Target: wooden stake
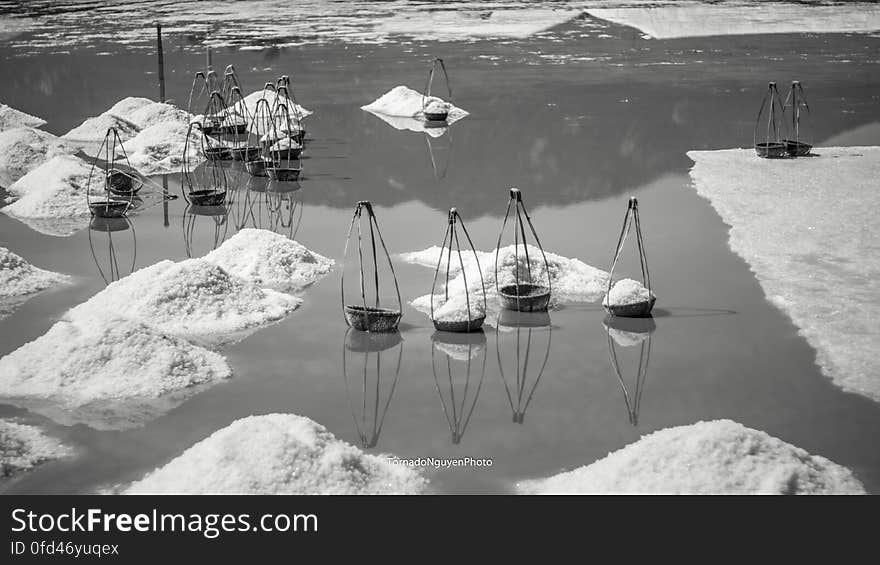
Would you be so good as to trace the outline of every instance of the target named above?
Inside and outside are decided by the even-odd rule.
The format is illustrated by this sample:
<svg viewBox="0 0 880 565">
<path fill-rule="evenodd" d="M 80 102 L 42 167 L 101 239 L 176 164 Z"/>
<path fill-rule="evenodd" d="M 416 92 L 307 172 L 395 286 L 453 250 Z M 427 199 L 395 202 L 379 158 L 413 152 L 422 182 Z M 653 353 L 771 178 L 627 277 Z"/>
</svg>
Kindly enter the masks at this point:
<svg viewBox="0 0 880 565">
<path fill-rule="evenodd" d="M 159 90 L 159 102 L 165 102 L 165 82 L 164 61 L 163 46 L 161 30 L 161 24 L 157 22 L 156 26 L 157 34 L 157 44 L 158 66 Z"/>
</svg>

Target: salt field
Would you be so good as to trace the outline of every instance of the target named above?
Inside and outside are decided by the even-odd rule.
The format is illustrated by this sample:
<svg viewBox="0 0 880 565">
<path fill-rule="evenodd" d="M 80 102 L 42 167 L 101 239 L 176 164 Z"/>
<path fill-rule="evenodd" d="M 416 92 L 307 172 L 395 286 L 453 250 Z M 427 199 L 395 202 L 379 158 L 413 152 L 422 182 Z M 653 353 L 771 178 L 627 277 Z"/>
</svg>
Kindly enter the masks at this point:
<svg viewBox="0 0 880 565">
<path fill-rule="evenodd" d="M 880 243 L 874 209 L 880 139 L 880 11 L 875 4 L 784 4 L 771 11 L 754 2 L 636 2 L 451 2 L 302 2 L 296 17 L 274 19 L 281 3 L 112 2 L 81 11 L 74 2 L 0 2 L 0 229 L 0 493 L 780 493 L 880 494 L 880 409 L 877 256 Z M 273 151 L 301 150 L 297 182 L 253 176 L 240 161 L 222 161 L 226 193 L 220 205 L 195 203 L 189 182 L 214 170 L 190 121 L 210 119 L 203 104 L 186 114 L 195 72 L 206 68 L 208 47 L 214 71 L 234 66 L 242 94 L 230 113 L 259 114 L 259 99 L 288 100 L 263 88 L 286 74 L 295 92 L 287 125 L 245 129 L 274 143 Z M 381 270 L 382 306 L 396 308 L 395 276 L 403 312 L 397 333 L 366 333 L 347 327 L 339 297 L 344 283 L 349 304 L 361 304 L 356 250 L 342 251 L 357 202 L 371 201 L 388 256 L 395 272 Z M 804 84 L 809 102 L 798 135 L 813 145 L 812 156 L 771 161 L 755 155 L 755 114 L 771 80 L 785 91 L 794 79 Z M 123 218 L 92 217 L 87 197 L 93 158 L 112 125 L 132 167 L 147 179 Z M 503 287 L 517 286 L 523 273 L 550 290 L 548 313 L 503 310 Z M 633 228 L 609 279 L 630 197 L 636 197 L 651 284 L 645 285 Z M 539 243 L 528 226 L 499 240 L 511 187 L 519 187 Z M 451 206 L 460 214 L 476 251 L 459 231 L 462 256 L 440 254 Z M 433 321 L 486 318 L 480 332 L 459 334 L 436 330 Z M 165 103 L 160 102 L 154 26 L 163 21 Z M 609 317 L 606 308 L 653 305 L 651 318 Z M 449 88 L 436 72 L 428 94 L 425 75 L 439 56 L 449 73 Z M 374 282 L 370 256 L 366 257 L 365 296 Z M 436 459 L 415 468 L 400 461 Z"/>
</svg>

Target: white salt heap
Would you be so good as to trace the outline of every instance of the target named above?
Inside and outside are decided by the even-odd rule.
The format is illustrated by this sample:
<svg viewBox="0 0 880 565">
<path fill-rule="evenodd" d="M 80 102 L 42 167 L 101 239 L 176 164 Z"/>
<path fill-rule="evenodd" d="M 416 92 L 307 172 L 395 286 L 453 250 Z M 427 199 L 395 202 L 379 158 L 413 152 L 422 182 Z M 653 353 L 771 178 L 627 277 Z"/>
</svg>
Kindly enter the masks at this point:
<svg viewBox="0 0 880 565">
<path fill-rule="evenodd" d="M 576 259 L 572 259 L 551 253 L 546 253 L 552 290 L 550 304 L 596 302 L 603 296 L 607 283 L 607 273 Z M 456 300 L 449 308 L 457 308 L 463 303 L 465 291 L 464 278 L 473 301 L 482 303 L 482 288 L 480 276 L 482 271 L 488 305 L 487 323 L 494 323 L 500 310 L 495 283 L 495 250 L 488 252 L 477 252 L 479 270 L 472 253 L 461 253 L 466 275 L 460 273 L 461 268 L 456 259 L 450 265 L 449 297 Z M 538 284 L 546 284 L 547 278 L 544 262 L 540 249 L 534 246 L 528 245 L 529 263 L 525 259 L 525 248 L 520 244 L 518 257 L 520 280 L 525 283 L 528 273 L 527 265 L 531 265 L 532 281 Z M 513 284 L 516 279 L 516 255 L 514 245 L 500 249 L 498 265 L 499 286 Z M 422 251 L 399 254 L 403 261 L 435 269 L 440 258 L 441 249 L 436 245 Z M 415 298 L 410 304 L 418 310 L 429 315 L 431 294 Z M 441 291 L 434 297 L 435 305 L 444 303 L 445 294 Z M 442 265 L 439 277 L 445 277 Z"/>
<path fill-rule="evenodd" d="M 262 287 L 272 288 L 283 291 L 299 291 L 312 284 L 330 272 L 334 262 L 279 234 L 266 230 L 245 228 L 224 242 L 220 247 L 206 255 L 204 259 L 218 265 L 231 274 L 242 278 Z"/>
<path fill-rule="evenodd" d="M 42 463 L 50 460 L 68 456 L 73 452 L 55 439 L 44 434 L 39 428 L 6 420 L 0 420 L 0 478 L 8 478 L 25 471 L 29 470 Z"/>
<path fill-rule="evenodd" d="M 7 189 L 16 181 L 29 172 L 54 156 L 74 153 L 77 149 L 50 133 L 28 127 L 19 127 L 0 132 L 0 187 Z"/>
<path fill-rule="evenodd" d="M 292 119 L 297 115 L 301 118 L 305 118 L 313 113 L 300 105 L 295 103 L 289 98 L 285 96 L 280 96 L 273 91 L 265 91 L 261 89 L 250 94 L 240 101 L 233 105 L 230 109 L 233 113 L 249 116 L 253 119 L 259 100 L 264 97 L 268 103 L 270 110 L 275 109 L 276 102 L 287 105 L 286 106 Z M 250 129 L 252 133 L 255 133 L 253 123 Z M 265 110 L 265 106 L 261 104 L 261 112 Z"/>
<path fill-rule="evenodd" d="M 204 259 L 190 259 L 176 263 L 166 260 L 140 270 L 111 284 L 87 301 L 70 310 L 68 316 L 73 320 L 86 322 L 90 317 L 118 313 L 143 322 L 165 333 L 210 346 L 236 340 L 259 327 L 282 319 L 299 306 L 301 299 L 267 289 L 262 289 L 253 283 L 231 275 L 219 266 Z"/>
<path fill-rule="evenodd" d="M 445 298 L 444 294 L 435 295 L 434 302 L 434 319 L 438 321 L 447 322 L 466 322 L 469 320 L 473 321 L 486 315 L 486 310 L 483 298 L 482 290 L 478 290 L 476 294 L 469 296 L 465 293 L 461 293 L 451 294 L 449 299 L 444 302 Z"/>
<path fill-rule="evenodd" d="M 417 473 L 406 466 L 392 464 L 386 458 L 365 453 L 357 448 L 337 439 L 322 426 L 307 418 L 289 414 L 270 414 L 239 419 L 188 449 L 178 457 L 129 486 L 123 493 L 130 494 L 162 493 L 212 494 L 418 494 L 425 489 L 425 480 Z"/>
<path fill-rule="evenodd" d="M 442 113 L 448 111 L 449 104 L 440 99 L 435 97 L 431 97 L 425 105 L 424 111 L 427 113 Z"/>
<path fill-rule="evenodd" d="M 123 148 L 131 166 L 144 175 L 152 175 L 179 172 L 183 164 L 182 158 L 186 144 L 186 140 L 188 125 L 177 121 L 169 121 L 156 123 L 145 128 L 133 138 L 123 143 Z M 192 151 L 191 156 L 199 162 L 203 159 L 201 151 Z M 190 144 L 198 144 L 200 140 L 197 133 L 192 133 Z"/>
<path fill-rule="evenodd" d="M 769 300 L 789 315 L 810 344 L 817 350 L 817 361 L 824 373 L 843 389 L 880 401 L 880 363 L 876 354 L 880 349 L 880 233 L 876 228 L 880 196 L 875 183 L 880 176 L 880 147 L 814 148 L 817 157 L 783 160 L 760 160 L 751 149 L 688 152 L 695 164 L 690 173 L 698 193 L 708 199 L 726 224 L 730 225 L 730 247 L 750 264 Z"/>
<path fill-rule="evenodd" d="M 363 110 L 379 115 L 413 118 L 421 118 L 423 114 L 423 95 L 416 91 L 405 86 L 401 85 L 394 88 L 370 104 L 362 107 Z M 447 123 L 451 124 L 467 116 L 468 112 L 456 107 L 452 104 L 432 95 L 427 101 L 435 109 L 442 107 L 448 112 Z"/>
<path fill-rule="evenodd" d="M 32 294 L 69 280 L 68 276 L 62 274 L 40 269 L 30 264 L 21 257 L 5 248 L 0 246 L 0 319 L 8 314 L 15 305 L 22 301 L 21 297 Z"/>
<path fill-rule="evenodd" d="M 865 489 L 848 469 L 766 434 L 729 420 L 717 420 L 661 430 L 648 435 L 592 464 L 548 478 L 520 483 L 517 488 L 524 494 L 622 494 L 637 493 L 660 494 L 865 494 Z"/>
<path fill-rule="evenodd" d="M 812 3 L 775 3 L 771 8 L 753 1 L 710 5 L 694 2 L 678 5 L 644 7 L 588 8 L 587 13 L 591 16 L 638 29 L 648 36 L 659 39 L 667 39 L 689 37 L 783 33 L 861 33 L 880 30 L 880 9 L 874 3 L 854 2 L 831 6 L 823 6 Z"/>
<path fill-rule="evenodd" d="M 0 131 L 4 131 L 10 129 L 22 127 L 26 127 L 37 128 L 46 124 L 45 120 L 20 111 L 5 104 L 0 103 Z"/>
<path fill-rule="evenodd" d="M 131 114 L 136 111 L 145 107 L 146 107 L 156 103 L 149 98 L 141 97 L 126 97 L 115 104 L 104 113 L 119 116 L 140 125 L 130 118 Z"/>
<path fill-rule="evenodd" d="M 83 423 L 99 429 L 122 429 L 140 425 L 166 412 L 203 388 L 232 374 L 223 356 L 176 338 L 164 335 L 138 322 L 111 315 L 75 320 L 63 319 L 52 326 L 47 333 L 0 359 L 0 398 L 43 414 L 65 425 Z"/>
<path fill-rule="evenodd" d="M 109 128 L 115 128 L 120 138 L 124 142 L 132 138 L 140 132 L 140 128 L 136 124 L 115 115 L 105 113 L 98 116 L 86 119 L 83 123 L 64 134 L 62 138 L 80 146 L 89 153 L 95 153 L 100 147 Z"/>
<path fill-rule="evenodd" d="M 647 302 L 654 296 L 641 282 L 627 278 L 616 281 L 603 300 L 603 305 L 620 306 L 630 305 Z"/>
<path fill-rule="evenodd" d="M 90 143 L 101 142 L 108 126 L 113 125 L 120 125 L 119 133 L 123 143 L 123 148 L 132 167 L 145 175 L 151 175 L 177 172 L 182 164 L 181 158 L 185 145 L 188 125 L 192 118 L 187 112 L 171 104 L 158 102 L 142 97 L 127 97 L 117 103 L 99 117 L 91 118 L 79 127 L 80 133 L 70 132 L 63 137 L 83 137 Z M 199 142 L 199 135 L 192 135 L 192 142 Z M 118 151 L 118 157 L 123 153 Z"/>
<path fill-rule="evenodd" d="M 86 194 L 91 166 L 81 159 L 68 155 L 54 157 L 25 175 L 8 188 L 11 194 L 20 198 L 0 211 L 24 222 L 37 230 L 50 235 L 67 236 L 86 226 L 90 217 Z"/>
</svg>

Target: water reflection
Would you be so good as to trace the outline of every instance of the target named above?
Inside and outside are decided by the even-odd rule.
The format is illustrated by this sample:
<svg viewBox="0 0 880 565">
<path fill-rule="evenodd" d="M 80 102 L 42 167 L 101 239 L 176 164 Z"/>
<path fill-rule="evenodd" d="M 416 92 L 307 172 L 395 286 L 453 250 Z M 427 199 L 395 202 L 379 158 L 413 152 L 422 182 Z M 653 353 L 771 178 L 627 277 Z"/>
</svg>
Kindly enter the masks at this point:
<svg viewBox="0 0 880 565">
<path fill-rule="evenodd" d="M 426 131 L 425 138 L 434 175 L 435 180 L 441 180 L 445 177 L 451 161 L 453 149 L 452 127 L 442 129 L 449 130 L 448 135 L 433 139 L 431 135 Z"/>
<path fill-rule="evenodd" d="M 228 232 L 228 223 L 229 209 L 226 205 L 202 206 L 189 204 L 186 208 L 182 219 L 185 248 L 187 257 L 191 258 L 201 256 L 215 249 L 226 239 Z M 203 250 L 193 251 L 198 246 L 193 243 L 201 238 L 200 224 L 208 226 L 209 242 L 210 248 Z"/>
<path fill-rule="evenodd" d="M 289 182 L 269 181 L 265 178 L 251 177 L 246 185 L 246 190 L 236 193 L 231 202 L 233 221 L 236 229 L 251 228 L 264 229 L 283 235 L 292 240 L 296 238 L 302 220 L 303 206 L 301 188 L 299 182 Z"/>
<path fill-rule="evenodd" d="M 477 332 L 465 333 L 435 332 L 432 336 L 432 369 L 437 393 L 451 433 L 451 442 L 456 445 L 460 443 L 476 406 L 485 374 L 487 354 L 485 333 L 481 330 Z M 445 365 L 445 378 L 438 377 L 438 370 L 442 373 Z M 456 394 L 456 383 L 463 381 L 459 386 L 459 394 Z M 472 387 L 472 378 L 476 381 L 476 385 Z M 474 374 L 479 366 L 479 375 Z M 448 395 L 443 392 L 448 388 Z"/>
<path fill-rule="evenodd" d="M 652 337 L 657 325 L 652 318 L 626 318 L 608 316 L 603 323 L 606 329 L 609 352 L 612 367 L 617 378 L 623 393 L 629 422 L 634 426 L 638 426 L 639 413 L 642 395 L 645 387 L 651 353 Z M 632 388 L 628 387 L 621 368 L 621 361 L 627 348 L 634 348 L 639 346 L 638 362 Z"/>
<path fill-rule="evenodd" d="M 346 394 L 354 423 L 362 448 L 374 448 L 378 443 L 384 423 L 399 377 L 403 351 L 403 339 L 399 331 L 383 333 L 362 332 L 348 328 L 345 334 L 342 359 Z M 393 362 L 390 366 L 381 364 L 383 353 Z M 357 362 L 348 361 L 353 357 Z M 392 352 L 396 347 L 397 353 Z"/>
<path fill-rule="evenodd" d="M 100 275 L 107 285 L 134 272 L 136 264 L 137 241 L 134 226 L 129 217 L 105 218 L 94 216 L 90 221 L 88 228 L 88 237 L 91 253 Z M 131 245 L 125 245 L 129 238 L 127 234 L 123 236 L 122 232 L 129 232 Z M 104 236 L 98 234 L 106 234 L 106 241 Z M 130 264 L 127 258 L 131 257 Z"/>
<path fill-rule="evenodd" d="M 550 317 L 547 312 L 522 312 L 503 310 L 498 321 L 498 330 L 496 334 L 496 351 L 501 376 L 512 413 L 513 422 L 523 424 L 526 411 L 543 376 L 549 357 L 552 340 L 552 329 Z M 505 362 L 508 358 L 515 362 L 514 370 L 505 371 Z M 501 341 L 515 341 L 515 345 L 506 345 L 502 347 Z M 533 362 L 536 357 L 539 361 Z M 504 357 L 501 350 L 505 351 Z"/>
</svg>

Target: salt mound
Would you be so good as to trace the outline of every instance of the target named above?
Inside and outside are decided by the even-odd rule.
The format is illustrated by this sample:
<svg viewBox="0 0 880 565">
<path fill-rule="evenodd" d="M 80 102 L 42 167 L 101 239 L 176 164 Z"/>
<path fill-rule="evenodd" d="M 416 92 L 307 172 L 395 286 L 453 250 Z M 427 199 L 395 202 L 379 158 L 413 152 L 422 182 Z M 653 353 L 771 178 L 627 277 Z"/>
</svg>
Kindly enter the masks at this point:
<svg viewBox="0 0 880 565">
<path fill-rule="evenodd" d="M 131 118 L 131 114 L 138 110 L 156 103 L 151 99 L 143 97 L 126 97 L 115 104 L 108 110 L 104 113 L 121 117 L 141 126 L 141 124 Z"/>
<path fill-rule="evenodd" d="M 28 127 L 19 127 L 0 132 L 0 186 L 8 190 L 13 183 L 36 167 L 55 156 L 65 154 L 72 154 L 76 149 L 50 133 Z"/>
<path fill-rule="evenodd" d="M 261 98 L 265 97 L 271 109 L 275 107 L 276 101 L 286 105 L 292 119 L 299 113 L 300 118 L 304 118 L 314 113 L 298 104 L 294 104 L 291 99 L 284 96 L 280 96 L 276 93 L 272 91 L 264 91 L 261 89 L 250 94 L 240 101 L 233 105 L 230 109 L 234 114 L 249 116 L 253 118 L 258 103 Z M 253 128 L 249 128 L 252 133 L 256 133 Z"/>
<path fill-rule="evenodd" d="M 692 151 L 687 154 L 696 163 L 690 173 L 698 193 L 709 200 L 726 224 L 731 225 L 729 246 L 751 266 L 769 300 L 788 314 L 817 352 L 817 364 L 840 388 L 880 401 L 880 323 L 880 238 L 875 211 L 880 207 L 880 191 L 876 191 L 876 179 L 880 178 L 880 147 L 825 147 L 813 149 L 817 157 L 786 160 L 760 160 L 752 150 Z"/>
<path fill-rule="evenodd" d="M 69 280 L 68 276 L 35 267 L 16 254 L 3 247 L 0 247 L 0 318 L 4 317 L 21 301 L 20 297 L 38 292 Z"/>
<path fill-rule="evenodd" d="M 83 321 L 95 316 L 119 313 L 148 324 L 160 331 L 206 345 L 215 345 L 239 339 L 260 326 L 282 319 L 299 306 L 302 301 L 295 297 L 259 287 L 252 283 L 231 275 L 219 266 L 203 259 L 191 259 L 176 263 L 166 260 L 140 270 L 111 284 L 87 301 L 70 310 L 68 316 L 73 320 Z"/>
<path fill-rule="evenodd" d="M 627 278 L 616 282 L 603 300 L 603 305 L 622 306 L 648 302 L 654 295 L 641 282 Z"/>
<path fill-rule="evenodd" d="M 572 259 L 551 253 L 546 253 L 552 290 L 551 304 L 594 302 L 602 297 L 607 284 L 607 273 L 576 259 Z M 487 322 L 493 323 L 500 311 L 495 278 L 495 251 L 478 252 L 479 270 L 472 254 L 462 254 L 466 277 L 461 274 L 459 265 L 450 264 L 450 275 L 455 275 L 449 282 L 450 301 L 455 297 L 457 301 L 453 305 L 460 305 L 464 300 L 465 288 L 464 281 L 465 277 L 472 301 L 482 303 L 482 288 L 480 279 L 480 269 L 483 277 L 488 305 Z M 525 280 L 530 264 L 533 282 L 546 285 L 547 277 L 544 262 L 539 248 L 528 245 L 529 263 L 525 259 L 525 249 L 521 244 L 518 249 L 520 279 Z M 500 249 L 498 257 L 499 286 L 513 284 L 516 279 L 516 259 L 515 246 L 511 245 Z M 422 251 L 399 254 L 401 260 L 435 269 L 440 258 L 441 249 L 436 245 Z M 430 315 L 430 294 L 415 298 L 411 303 L 417 310 Z M 435 308 L 438 303 L 443 304 L 445 293 L 439 293 L 435 297 Z"/>
<path fill-rule="evenodd" d="M 0 131 L 4 131 L 10 129 L 24 127 L 36 128 L 46 124 L 46 121 L 42 119 L 23 112 L 4 104 L 0 103 Z"/>
<path fill-rule="evenodd" d="M 30 469 L 46 461 L 71 455 L 72 451 L 53 438 L 46 435 L 38 428 L 5 420 L 0 420 L 0 477 L 7 478 Z"/>
<path fill-rule="evenodd" d="M 172 121 L 159 121 L 145 128 L 133 138 L 123 143 L 123 148 L 129 160 L 131 166 L 144 175 L 152 175 L 179 172 L 182 166 L 182 158 L 185 146 L 188 126 L 186 122 Z M 197 134 L 192 134 L 190 143 L 199 143 L 199 138 Z M 203 157 L 200 152 L 196 152 L 200 161 Z"/>
<path fill-rule="evenodd" d="M 108 129 L 112 127 L 116 129 L 123 143 L 132 138 L 141 130 L 136 124 L 112 114 L 105 113 L 88 119 L 62 136 L 62 138 L 71 142 L 85 147 L 90 150 L 98 150 L 103 141 Z"/>
<path fill-rule="evenodd" d="M 10 193 L 22 196 L 17 201 L 1 209 L 2 212 L 27 223 L 39 231 L 52 235 L 67 236 L 87 225 L 90 215 L 86 195 L 91 166 L 81 159 L 73 156 L 65 155 L 54 157 L 22 177 L 9 188 Z"/>
<path fill-rule="evenodd" d="M 284 291 L 301 290 L 317 281 L 331 271 L 334 261 L 311 251 L 302 245 L 279 234 L 266 230 L 245 228 L 227 240 L 222 245 L 205 256 L 206 260 L 218 265 L 231 274 L 250 281 L 259 286 L 273 288 Z"/>
<path fill-rule="evenodd" d="M 425 487 L 425 480 L 417 473 L 407 467 L 391 463 L 385 458 L 365 453 L 357 448 L 335 438 L 326 428 L 307 418 L 289 414 L 270 414 L 239 419 L 196 444 L 164 466 L 150 473 L 127 488 L 125 494 L 171 493 L 205 494 L 419 494 Z"/>
<path fill-rule="evenodd" d="M 157 102 L 152 102 L 136 109 L 128 114 L 116 114 L 124 117 L 142 129 L 150 127 L 159 124 L 179 124 L 187 127 L 192 117 L 192 116 L 182 109 L 170 104 Z"/>
<path fill-rule="evenodd" d="M 811 455 L 804 450 L 764 433 L 729 420 L 717 420 L 661 430 L 648 435 L 592 464 L 545 479 L 523 482 L 518 485 L 520 492 L 527 494 L 614 494 L 618 493 L 687 494 L 865 494 L 865 489 L 849 470 L 822 457 Z"/>
<path fill-rule="evenodd" d="M 362 109 L 375 114 L 414 118 L 423 116 L 423 95 L 416 91 L 405 86 L 401 85 L 394 88 L 370 104 L 362 107 Z M 428 104 L 436 108 L 441 107 L 448 111 L 447 123 L 451 124 L 467 116 L 468 112 L 438 98 L 432 96 L 427 99 Z"/>
<path fill-rule="evenodd" d="M 0 360 L 0 397 L 43 414 L 65 425 L 84 423 L 99 429 L 121 429 L 140 425 L 168 411 L 205 386 L 230 376 L 231 371 L 222 356 L 177 338 L 162 335 L 141 323 L 115 316 L 96 317 L 80 322 L 63 319 L 52 326 L 46 334 L 22 346 Z"/>
<path fill-rule="evenodd" d="M 486 310 L 483 298 L 482 291 L 478 290 L 477 293 L 469 297 L 466 293 L 462 293 L 452 294 L 448 300 L 444 302 L 445 298 L 444 294 L 435 295 L 434 304 L 434 318 L 439 321 L 448 322 L 464 322 L 475 320 L 486 315 Z M 481 289 L 477 285 L 477 289 Z"/>
</svg>

